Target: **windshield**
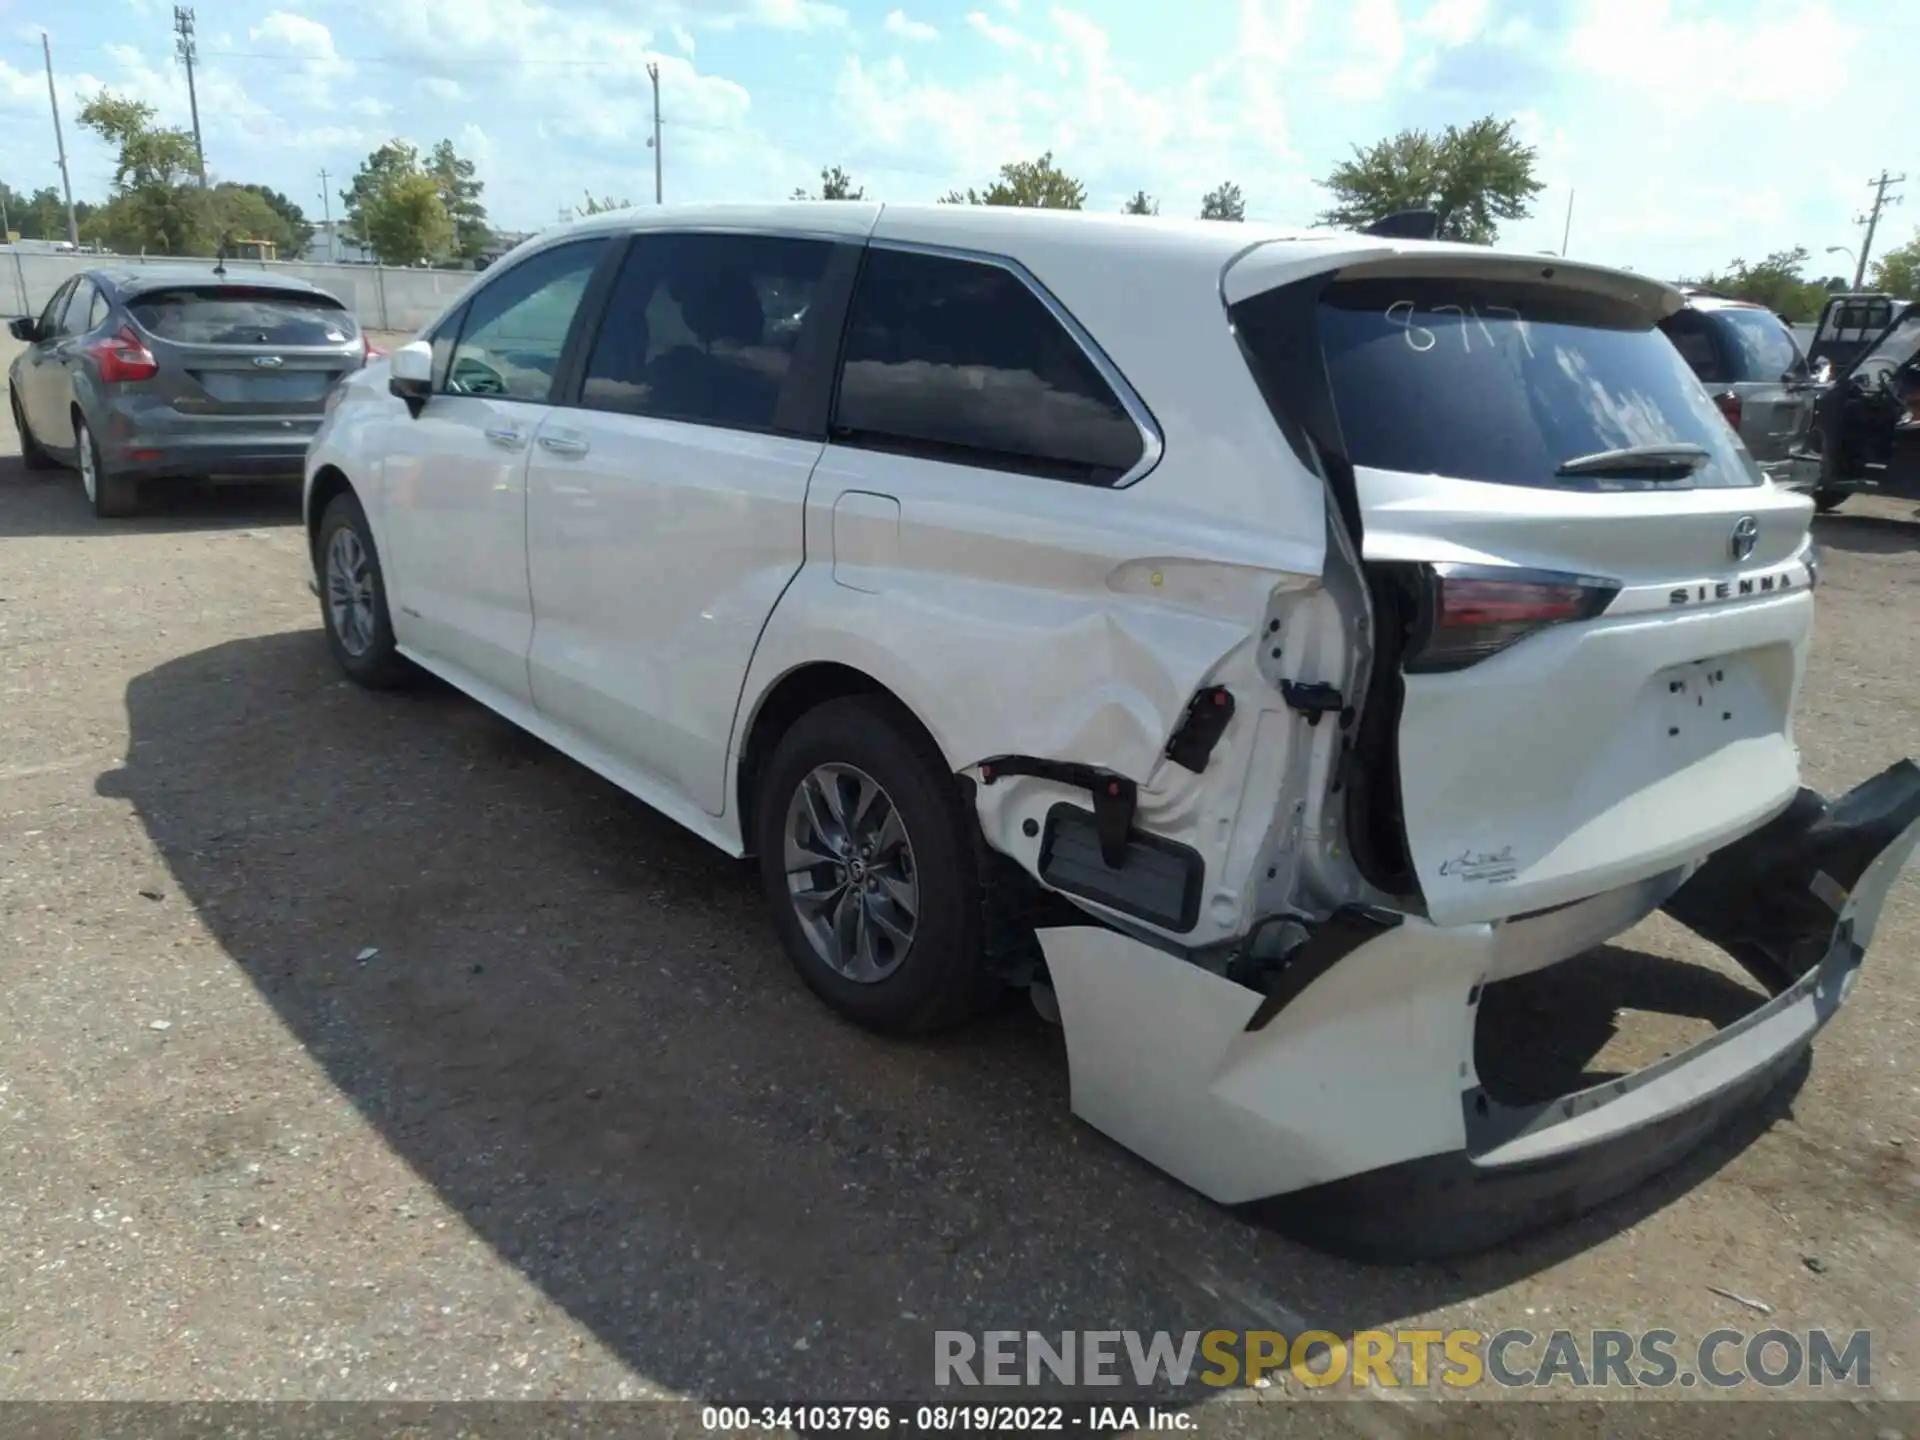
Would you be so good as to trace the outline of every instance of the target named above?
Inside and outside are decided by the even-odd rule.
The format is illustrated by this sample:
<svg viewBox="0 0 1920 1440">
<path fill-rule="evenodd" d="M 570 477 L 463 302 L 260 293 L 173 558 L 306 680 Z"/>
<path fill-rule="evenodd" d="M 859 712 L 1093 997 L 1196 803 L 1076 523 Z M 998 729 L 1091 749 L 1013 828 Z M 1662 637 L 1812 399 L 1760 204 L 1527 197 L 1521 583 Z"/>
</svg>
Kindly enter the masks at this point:
<svg viewBox="0 0 1920 1440">
<path fill-rule="evenodd" d="M 126 307 L 139 325 L 156 338 L 183 344 L 214 345 L 337 346 L 356 338 L 358 329 L 353 317 L 330 296 L 286 291 L 231 287 L 199 289 L 186 288 L 147 292 L 134 297 Z"/>
<path fill-rule="evenodd" d="M 1920 310 L 1914 310 L 1897 326 L 1865 357 L 1859 368 L 1863 370 L 1896 368 L 1912 358 L 1920 346 Z"/>
<path fill-rule="evenodd" d="M 1539 283 L 1427 278 L 1336 282 L 1321 297 L 1318 330 L 1348 459 L 1358 466 L 1506 484 L 1557 488 L 1724 487 L 1760 484 L 1758 467 L 1667 336 L 1610 299 Z M 1707 458 L 1685 478 L 1619 473 L 1555 476 L 1569 459 L 1631 447 L 1697 445 Z"/>
</svg>

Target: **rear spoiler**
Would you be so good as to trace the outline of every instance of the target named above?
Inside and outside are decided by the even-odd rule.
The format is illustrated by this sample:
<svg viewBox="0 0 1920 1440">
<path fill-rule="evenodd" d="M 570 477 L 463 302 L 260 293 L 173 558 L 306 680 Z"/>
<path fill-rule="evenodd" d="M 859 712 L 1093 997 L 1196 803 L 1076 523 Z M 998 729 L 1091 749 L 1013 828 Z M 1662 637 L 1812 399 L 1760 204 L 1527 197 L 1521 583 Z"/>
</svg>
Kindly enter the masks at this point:
<svg viewBox="0 0 1920 1440">
<path fill-rule="evenodd" d="M 1438 238 L 1440 225 L 1440 213 L 1432 209 L 1409 209 L 1391 213 L 1364 227 L 1362 233 L 1383 238 L 1421 240 L 1433 240 Z"/>
</svg>

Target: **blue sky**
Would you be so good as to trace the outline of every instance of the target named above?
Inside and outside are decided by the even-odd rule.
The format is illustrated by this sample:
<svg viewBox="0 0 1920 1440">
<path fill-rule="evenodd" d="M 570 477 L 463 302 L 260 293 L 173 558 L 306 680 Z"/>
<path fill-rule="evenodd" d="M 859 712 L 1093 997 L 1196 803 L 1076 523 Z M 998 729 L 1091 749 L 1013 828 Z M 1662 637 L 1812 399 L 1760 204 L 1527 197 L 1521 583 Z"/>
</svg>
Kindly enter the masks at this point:
<svg viewBox="0 0 1920 1440">
<path fill-rule="evenodd" d="M 1870 7 L 1820 0 L 1043 0 L 198 0 L 201 111 L 209 165 L 217 177 L 271 183 L 319 216 L 322 168 L 335 194 L 371 148 L 395 134 L 427 145 L 446 135 L 480 164 L 490 211 L 503 226 L 540 227 L 585 192 L 651 199 L 649 59 L 661 67 L 668 199 L 776 197 L 841 163 L 876 197 L 918 201 L 991 178 L 1000 163 L 1047 150 L 1088 185 L 1090 206 L 1113 209 L 1142 186 L 1170 213 L 1193 213 L 1204 190 L 1227 178 L 1243 187 L 1252 218 L 1307 224 L 1326 203 L 1315 181 L 1351 148 L 1401 128 L 1510 116 L 1538 150 L 1546 190 L 1534 218 L 1507 228 L 1502 243 L 1557 251 L 1572 191 L 1571 254 L 1672 277 L 1803 243 L 1821 268 L 1851 269 L 1824 247 L 1856 244 L 1866 179 L 1881 167 L 1920 172 L 1898 57 L 1920 52 L 1920 6 Z M 38 34 L 51 34 L 77 195 L 104 195 L 112 157 L 71 123 L 82 96 L 104 85 L 151 101 L 169 123 L 187 122 L 186 86 L 171 53 L 171 0 L 0 0 L 0 177 L 20 189 L 56 182 Z M 1884 241 L 1906 240 L 1920 221 L 1920 182 L 1914 204 L 1892 210 Z"/>
</svg>

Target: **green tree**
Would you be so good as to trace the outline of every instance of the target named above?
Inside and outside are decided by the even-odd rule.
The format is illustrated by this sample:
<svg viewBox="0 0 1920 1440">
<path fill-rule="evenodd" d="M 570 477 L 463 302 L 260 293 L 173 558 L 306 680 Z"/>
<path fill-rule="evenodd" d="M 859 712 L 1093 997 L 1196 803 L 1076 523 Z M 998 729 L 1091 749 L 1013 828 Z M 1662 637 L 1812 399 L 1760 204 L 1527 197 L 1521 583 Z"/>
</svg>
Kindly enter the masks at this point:
<svg viewBox="0 0 1920 1440">
<path fill-rule="evenodd" d="M 1245 203 L 1240 187 L 1232 182 L 1224 182 L 1203 197 L 1199 219 L 1243 222 L 1245 217 Z"/>
<path fill-rule="evenodd" d="M 1920 230 L 1905 245 L 1885 252 L 1872 264 L 1872 288 L 1904 298 L 1920 298 Z"/>
<path fill-rule="evenodd" d="M 457 234 L 456 223 L 448 211 L 436 177 L 422 170 L 390 175 L 363 202 L 360 221 L 368 244 L 382 264 L 409 265 L 442 259 L 456 246 Z"/>
<path fill-rule="evenodd" d="M 1131 215 L 1158 215 L 1160 209 L 1158 200 L 1150 196 L 1143 190 L 1139 190 L 1123 205 L 1123 213 Z"/>
<path fill-rule="evenodd" d="M 83 106 L 77 121 L 117 150 L 112 199 L 98 216 L 90 217 L 88 229 L 115 249 L 142 251 L 155 250 L 172 255 L 205 254 L 198 247 L 204 239 L 192 193 L 197 191 L 197 154 L 190 131 L 156 126 L 153 106 L 102 90 Z"/>
<path fill-rule="evenodd" d="M 796 187 L 791 196 L 795 200 L 844 200 L 859 201 L 865 198 L 864 188 L 855 186 L 851 177 L 842 167 L 837 166 L 823 167 L 820 172 L 821 188 L 817 196 L 810 193 L 803 187 Z"/>
<path fill-rule="evenodd" d="M 234 187 L 257 196 L 273 214 L 275 221 L 259 237 L 273 240 L 281 259 L 298 259 L 305 253 L 311 241 L 313 228 L 301 208 L 287 196 L 262 184 L 248 184 Z"/>
<path fill-rule="evenodd" d="M 1085 186 L 1055 166 L 1049 150 L 1035 160 L 1011 162 L 1001 166 L 1000 177 L 982 192 L 970 188 L 963 194 L 956 190 L 949 191 L 940 202 L 1074 210 L 1082 210 L 1085 199 Z"/>
<path fill-rule="evenodd" d="M 425 166 L 436 181 L 441 201 L 454 226 L 453 254 L 460 259 L 474 260 L 484 253 L 491 242 L 491 231 L 485 207 L 480 198 L 485 184 L 478 179 L 475 163 L 458 155 L 450 140 L 443 139 L 434 146 Z"/>
<path fill-rule="evenodd" d="M 1336 204 L 1322 216 L 1322 224 L 1359 229 L 1396 211 L 1430 208 L 1438 213 L 1440 238 L 1484 244 L 1493 242 L 1500 222 L 1527 217 L 1534 197 L 1545 187 L 1534 175 L 1536 151 L 1515 138 L 1512 121 L 1496 121 L 1489 115 L 1463 128 L 1451 126 L 1439 134 L 1410 129 L 1365 148 L 1355 147 L 1354 157 L 1337 165 L 1322 184 L 1334 194 Z"/>
<path fill-rule="evenodd" d="M 1805 246 L 1796 246 L 1789 250 L 1771 253 L 1754 265 L 1737 258 L 1722 271 L 1702 277 L 1697 283 L 1732 297 L 1768 307 L 1790 322 L 1816 320 L 1829 294 L 1823 281 L 1805 279 L 1802 271 L 1810 256 Z"/>
</svg>

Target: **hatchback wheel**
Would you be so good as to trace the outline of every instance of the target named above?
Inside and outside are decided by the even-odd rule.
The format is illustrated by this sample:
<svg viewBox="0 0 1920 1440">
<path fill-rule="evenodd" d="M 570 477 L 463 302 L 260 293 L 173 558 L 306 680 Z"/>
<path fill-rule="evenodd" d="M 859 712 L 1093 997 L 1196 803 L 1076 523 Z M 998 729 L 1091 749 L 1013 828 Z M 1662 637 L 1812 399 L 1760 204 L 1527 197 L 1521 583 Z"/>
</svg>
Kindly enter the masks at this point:
<svg viewBox="0 0 1920 1440">
<path fill-rule="evenodd" d="M 53 468 L 57 462 L 44 449 L 33 435 L 22 408 L 17 391 L 10 385 L 9 394 L 12 417 L 21 448 L 22 461 L 25 468 L 31 470 L 43 470 Z"/>
<path fill-rule="evenodd" d="M 319 562 L 323 627 L 334 658 L 352 681 L 371 689 L 390 689 L 412 677 L 412 668 L 396 649 L 378 555 L 363 508 L 352 493 L 342 493 L 330 503 L 322 519 L 315 553 Z"/>
<path fill-rule="evenodd" d="M 133 477 L 110 474 L 104 470 L 98 446 L 85 419 L 77 413 L 74 419 L 77 459 L 85 495 L 97 519 L 121 518 L 133 514 L 138 502 L 138 483 Z"/>
<path fill-rule="evenodd" d="M 762 769 L 755 808 L 755 838 L 763 884 L 781 942 L 807 985 L 836 1011 L 874 1030 L 905 1035 L 933 1030 L 968 1019 L 993 993 L 983 960 L 981 894 L 970 828 L 974 822 L 957 783 L 932 744 L 893 705 L 864 695 L 830 702 L 804 715 L 787 731 Z"/>
</svg>

